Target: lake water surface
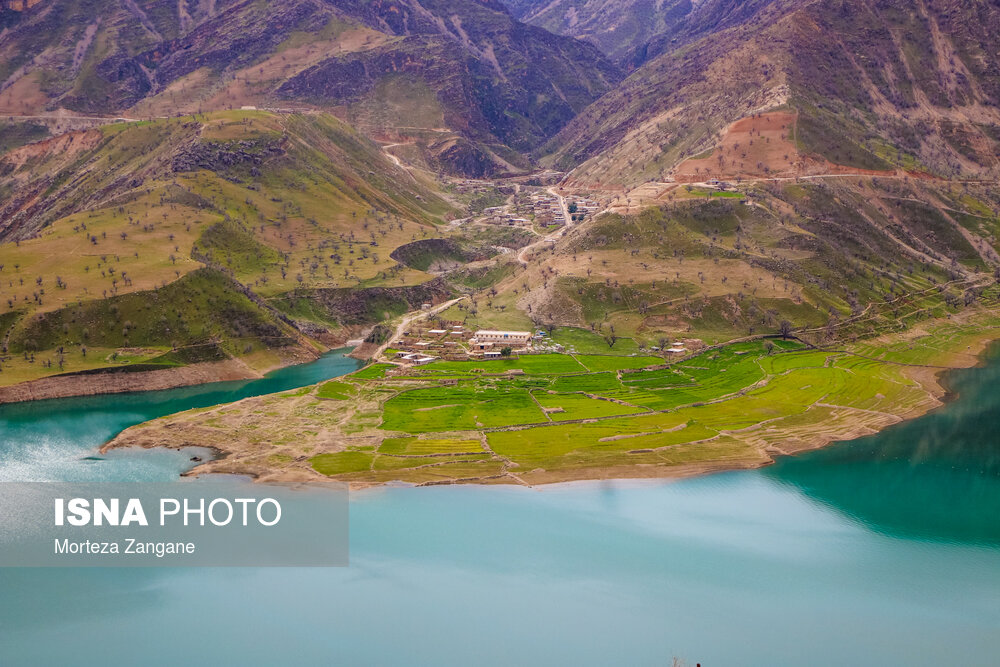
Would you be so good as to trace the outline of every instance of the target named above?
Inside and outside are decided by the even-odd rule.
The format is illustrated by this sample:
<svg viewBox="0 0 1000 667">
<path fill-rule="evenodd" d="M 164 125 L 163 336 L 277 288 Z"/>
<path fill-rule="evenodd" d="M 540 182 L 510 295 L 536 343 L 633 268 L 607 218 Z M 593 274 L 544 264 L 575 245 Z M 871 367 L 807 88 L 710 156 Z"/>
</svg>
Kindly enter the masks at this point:
<svg viewBox="0 0 1000 667">
<path fill-rule="evenodd" d="M 129 426 L 177 412 L 305 386 L 357 370 L 362 363 L 345 355 L 349 349 L 332 350 L 313 362 L 279 369 L 261 379 L 223 382 L 157 391 L 78 397 L 0 405 L 0 481 L 170 481 L 193 466 L 189 458 L 194 454 L 209 455 L 204 451 L 149 450 L 142 452 L 113 451 L 97 457 L 96 449 Z"/>
<path fill-rule="evenodd" d="M 948 381 L 959 397 L 940 410 L 872 436 L 783 460 L 768 468 L 673 482 L 580 483 L 529 489 L 514 487 L 383 488 L 353 494 L 351 507 L 351 567 L 334 569 L 174 569 L 0 570 L 0 664 L 532 664 L 669 665 L 672 658 L 709 665 L 996 665 L 1000 651 L 1000 410 L 1000 360 L 994 354 L 986 367 L 952 373 Z M 136 420 L 233 398 L 206 387 L 145 394 L 77 399 L 0 407 L 0 479 L 169 479 L 190 465 L 184 453 L 130 452 L 105 461 L 81 461 L 112 434 Z M 353 370 L 352 362 L 331 356 L 322 378 Z M 257 391 L 246 384 L 221 391 Z"/>
</svg>

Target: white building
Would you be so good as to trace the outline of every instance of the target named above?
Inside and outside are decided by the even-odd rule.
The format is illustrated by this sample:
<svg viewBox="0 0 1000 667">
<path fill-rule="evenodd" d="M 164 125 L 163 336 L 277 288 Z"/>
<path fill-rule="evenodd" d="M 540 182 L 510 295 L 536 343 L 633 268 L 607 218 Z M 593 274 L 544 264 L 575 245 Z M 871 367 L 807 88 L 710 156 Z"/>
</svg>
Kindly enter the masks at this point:
<svg viewBox="0 0 1000 667">
<path fill-rule="evenodd" d="M 415 353 L 405 353 L 398 355 L 403 360 L 409 362 L 415 365 L 424 365 L 437 360 L 437 357 Z"/>
<path fill-rule="evenodd" d="M 522 347 L 527 346 L 531 338 L 531 333 L 526 331 L 481 330 L 476 332 L 474 337 L 469 341 L 473 348 L 483 350 L 491 348 L 495 345 L 515 347 Z"/>
</svg>

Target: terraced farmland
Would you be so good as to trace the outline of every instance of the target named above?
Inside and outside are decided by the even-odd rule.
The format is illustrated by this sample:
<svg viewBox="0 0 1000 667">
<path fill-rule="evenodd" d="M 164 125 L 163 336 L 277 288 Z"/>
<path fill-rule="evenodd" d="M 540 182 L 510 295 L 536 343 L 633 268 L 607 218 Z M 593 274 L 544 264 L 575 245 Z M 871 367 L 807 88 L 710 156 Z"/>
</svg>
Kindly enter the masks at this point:
<svg viewBox="0 0 1000 667">
<path fill-rule="evenodd" d="M 720 469 L 765 465 L 775 456 L 869 433 L 936 406 L 942 391 L 935 374 L 946 364 L 967 365 L 1000 325 L 1000 317 L 986 310 L 963 320 L 938 320 L 918 331 L 845 347 L 816 349 L 799 342 L 773 339 L 729 344 L 677 362 L 658 357 L 603 357 L 595 364 L 593 355 L 546 354 L 496 361 L 444 362 L 388 373 L 392 365 L 382 363 L 316 387 L 165 418 L 125 432 L 115 444 L 155 446 L 183 431 L 194 442 L 214 442 L 229 455 L 208 465 L 209 470 L 281 477 L 299 469 L 363 485 L 399 480 L 422 484 L 467 482 L 535 484 L 580 479 L 675 476 Z"/>
</svg>

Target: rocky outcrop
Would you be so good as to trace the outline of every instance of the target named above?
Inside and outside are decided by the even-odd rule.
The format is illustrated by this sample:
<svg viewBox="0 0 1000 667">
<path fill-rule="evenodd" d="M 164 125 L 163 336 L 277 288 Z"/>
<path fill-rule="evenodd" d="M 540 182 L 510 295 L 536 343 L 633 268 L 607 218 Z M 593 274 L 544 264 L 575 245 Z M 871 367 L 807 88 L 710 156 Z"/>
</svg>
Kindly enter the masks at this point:
<svg viewBox="0 0 1000 667">
<path fill-rule="evenodd" d="M 219 172 L 223 172 L 235 167 L 244 166 L 257 167 L 267 159 L 285 154 L 279 140 L 243 140 L 224 142 L 196 142 L 179 153 L 173 158 L 171 167 L 174 172 L 183 172 L 203 169 Z"/>
</svg>

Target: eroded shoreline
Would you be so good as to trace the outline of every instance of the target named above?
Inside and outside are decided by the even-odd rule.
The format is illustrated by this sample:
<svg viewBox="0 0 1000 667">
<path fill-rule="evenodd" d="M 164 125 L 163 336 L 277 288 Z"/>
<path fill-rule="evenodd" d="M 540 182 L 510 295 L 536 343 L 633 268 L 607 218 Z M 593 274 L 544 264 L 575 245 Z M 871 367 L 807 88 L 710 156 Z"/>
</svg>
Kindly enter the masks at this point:
<svg viewBox="0 0 1000 667">
<path fill-rule="evenodd" d="M 262 368 L 252 367 L 239 358 L 232 358 L 219 361 L 194 363 L 189 365 L 131 372 L 127 367 L 112 367 L 81 373 L 49 376 L 0 387 L 0 405 L 54 399 L 137 392 L 157 391 L 219 382 L 261 379 L 268 373 L 278 369 L 314 361 L 321 356 L 319 352 L 310 355 L 307 348 L 302 347 L 279 358 L 278 362 Z"/>
<path fill-rule="evenodd" d="M 259 379 L 264 375 L 234 358 L 223 361 L 201 363 L 180 367 L 134 372 L 115 372 L 52 376 L 6 386 L 0 388 L 0 405 L 42 400 L 134 392 L 155 391 L 225 381 Z"/>
</svg>

